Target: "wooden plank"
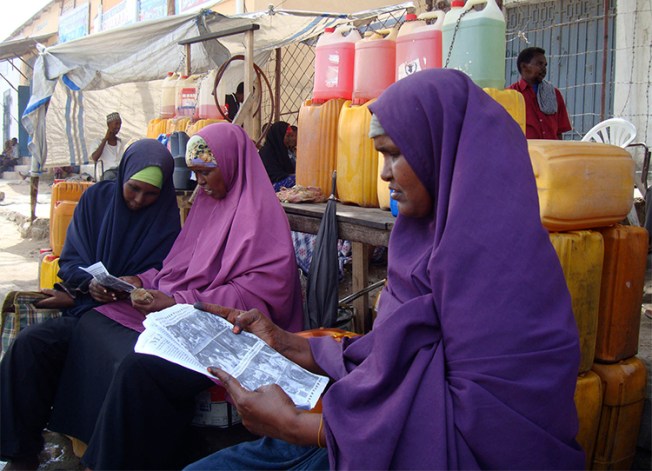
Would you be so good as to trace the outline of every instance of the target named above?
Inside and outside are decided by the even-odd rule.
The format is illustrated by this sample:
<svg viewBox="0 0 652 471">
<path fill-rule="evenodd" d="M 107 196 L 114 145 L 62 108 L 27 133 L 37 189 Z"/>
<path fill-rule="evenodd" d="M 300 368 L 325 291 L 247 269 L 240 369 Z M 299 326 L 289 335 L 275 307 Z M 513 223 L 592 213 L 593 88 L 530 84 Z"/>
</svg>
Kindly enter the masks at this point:
<svg viewBox="0 0 652 471">
<path fill-rule="evenodd" d="M 369 261 L 368 252 L 369 245 L 359 242 L 352 242 L 352 258 L 356 263 L 352 263 L 352 289 L 355 294 L 368 286 L 368 265 Z M 369 298 L 367 293 L 354 300 L 353 304 L 355 311 L 354 326 L 355 332 L 362 333 L 366 333 L 371 327 L 369 319 Z"/>
<path fill-rule="evenodd" d="M 389 229 L 381 229 L 363 226 L 354 223 L 338 221 L 338 234 L 339 238 L 357 242 L 361 242 L 376 246 L 388 246 L 390 231 Z M 321 217 L 319 218 L 312 216 L 289 213 L 287 213 L 288 220 L 290 224 L 290 228 L 294 231 L 313 234 L 317 234 L 321 221 Z"/>
<path fill-rule="evenodd" d="M 395 221 L 395 219 L 389 211 L 382 210 L 378 208 L 364 208 L 348 205 L 338 204 L 336 213 L 338 222 L 349 222 L 353 224 L 385 231 L 391 231 Z M 298 204 L 292 203 L 282 203 L 284 209 L 287 214 L 292 214 L 310 216 L 315 217 L 320 219 L 325 209 L 326 203 L 317 204 L 305 203 Z"/>
</svg>

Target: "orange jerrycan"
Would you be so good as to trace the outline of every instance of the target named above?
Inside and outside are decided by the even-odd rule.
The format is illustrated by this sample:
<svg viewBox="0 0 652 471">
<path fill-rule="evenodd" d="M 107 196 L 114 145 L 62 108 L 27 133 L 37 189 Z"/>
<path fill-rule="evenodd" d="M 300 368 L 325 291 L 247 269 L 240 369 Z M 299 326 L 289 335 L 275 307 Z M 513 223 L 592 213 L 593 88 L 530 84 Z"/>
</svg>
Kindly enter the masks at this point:
<svg viewBox="0 0 652 471">
<path fill-rule="evenodd" d="M 573 313 L 578 327 L 581 355 L 579 370 L 580 374 L 590 370 L 594 359 L 596 341 L 603 258 L 603 241 L 600 233 L 591 231 L 578 231 L 562 233 L 550 233 L 550 239 L 560 261 L 564 275 L 571 297 Z"/>
<path fill-rule="evenodd" d="M 590 370 L 578 376 L 574 395 L 574 399 L 578 415 L 579 423 L 579 428 L 576 440 L 585 452 L 585 468 L 590 469 L 593 458 L 598 430 L 603 398 L 602 393 L 602 386 L 600 378 L 597 374 Z"/>
<path fill-rule="evenodd" d="M 644 408 L 647 374 L 645 365 L 638 357 L 633 357 L 615 364 L 604 365 L 595 363 L 592 370 L 601 378 L 603 389 L 603 401 L 600 421 L 592 466 L 593 470 L 631 469 L 636 453 L 638 436 Z"/>
<path fill-rule="evenodd" d="M 634 173 L 634 161 L 625 149 L 610 144 L 572 141 L 528 140 L 529 153 L 535 175 L 539 199 L 541 219 L 544 226 L 551 231 L 564 231 L 609 226 L 622 221 L 627 215 L 633 203 Z"/>
<path fill-rule="evenodd" d="M 73 216 L 75 208 L 78 202 L 74 201 L 63 200 L 57 202 L 54 208 L 53 217 L 50 224 L 50 242 L 52 247 L 53 255 L 58 256 L 60 255 L 64 245 L 67 229 Z"/>
<path fill-rule="evenodd" d="M 67 229 L 77 203 L 85 191 L 94 184 L 91 182 L 64 182 L 55 183 L 52 188 L 50 215 L 50 242 L 53 254 L 58 257 L 60 254 L 64 244 Z"/>
<path fill-rule="evenodd" d="M 648 241 L 648 233 L 643 227 L 617 225 L 609 228 L 600 229 L 604 242 L 605 251 L 598 319 L 595 360 L 599 362 L 612 363 L 634 356 L 638 350 L 641 310 L 645 281 Z"/>
<path fill-rule="evenodd" d="M 337 197 L 344 203 L 354 204 L 364 207 L 378 207 L 377 188 L 378 162 L 376 150 L 372 139 L 368 137 L 371 114 L 368 107 L 374 100 L 361 105 L 352 105 L 348 100 L 343 106 L 339 118 L 337 146 Z"/>
<path fill-rule="evenodd" d="M 330 195 L 332 184 L 332 172 L 336 170 L 337 154 L 337 136 L 339 116 L 342 106 L 346 101 L 343 99 L 331 99 L 322 104 L 313 104 L 311 100 L 307 100 L 300 108 L 298 120 L 298 127 L 296 177 L 297 185 L 319 187 L 324 195 Z"/>
</svg>

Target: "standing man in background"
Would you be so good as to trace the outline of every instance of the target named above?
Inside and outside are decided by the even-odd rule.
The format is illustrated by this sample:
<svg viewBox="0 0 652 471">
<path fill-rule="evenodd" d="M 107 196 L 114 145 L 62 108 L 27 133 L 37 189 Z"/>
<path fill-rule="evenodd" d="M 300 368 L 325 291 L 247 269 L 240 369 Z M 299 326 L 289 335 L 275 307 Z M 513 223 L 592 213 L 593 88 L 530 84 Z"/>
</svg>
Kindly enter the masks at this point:
<svg viewBox="0 0 652 471">
<path fill-rule="evenodd" d="M 117 178 L 117 170 L 123 151 L 123 144 L 121 139 L 117 136 L 120 130 L 122 122 L 119 113 L 114 112 L 107 115 L 107 130 L 103 139 L 94 146 L 95 150 L 92 152 L 91 157 L 94 162 L 101 162 L 101 173 L 100 180 L 113 179 Z"/>
<path fill-rule="evenodd" d="M 549 82 L 544 80 L 547 72 L 547 62 L 544 49 L 537 47 L 528 47 L 520 52 L 517 59 L 517 67 L 521 77 L 519 81 L 507 87 L 518 91 L 524 96 L 526 111 L 526 139 L 562 139 L 562 133 L 572 130 L 565 103 L 560 91 Z"/>
</svg>

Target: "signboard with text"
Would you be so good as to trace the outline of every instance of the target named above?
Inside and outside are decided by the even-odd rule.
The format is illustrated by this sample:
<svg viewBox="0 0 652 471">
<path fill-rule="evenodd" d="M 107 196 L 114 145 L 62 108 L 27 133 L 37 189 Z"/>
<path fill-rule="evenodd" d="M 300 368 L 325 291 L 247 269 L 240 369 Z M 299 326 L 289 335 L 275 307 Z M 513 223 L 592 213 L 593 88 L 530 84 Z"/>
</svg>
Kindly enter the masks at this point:
<svg viewBox="0 0 652 471">
<path fill-rule="evenodd" d="M 65 12 L 60 16 L 58 30 L 58 35 L 59 43 L 62 43 L 83 37 L 89 34 L 90 8 L 90 3 L 86 3 Z"/>
<path fill-rule="evenodd" d="M 138 13 L 138 17 L 139 21 L 144 21 L 156 19 L 167 16 L 167 0 L 139 0 Z"/>
<path fill-rule="evenodd" d="M 136 0 L 125 0 L 103 13 L 101 17 L 102 31 L 104 31 L 134 23 L 137 21 L 138 15 L 138 5 Z"/>
</svg>

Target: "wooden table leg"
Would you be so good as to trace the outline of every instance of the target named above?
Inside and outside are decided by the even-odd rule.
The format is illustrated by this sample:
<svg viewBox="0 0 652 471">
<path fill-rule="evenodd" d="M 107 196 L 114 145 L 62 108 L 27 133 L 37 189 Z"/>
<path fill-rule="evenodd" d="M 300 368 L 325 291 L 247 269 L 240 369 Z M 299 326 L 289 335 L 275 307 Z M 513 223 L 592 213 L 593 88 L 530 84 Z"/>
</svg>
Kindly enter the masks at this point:
<svg viewBox="0 0 652 471">
<path fill-rule="evenodd" d="M 352 292 L 355 293 L 367 287 L 368 285 L 368 267 L 369 265 L 368 244 L 360 242 L 352 242 Z M 368 294 L 364 294 L 352 302 L 355 309 L 354 330 L 358 333 L 365 333 L 370 329 L 369 306 Z"/>
</svg>

